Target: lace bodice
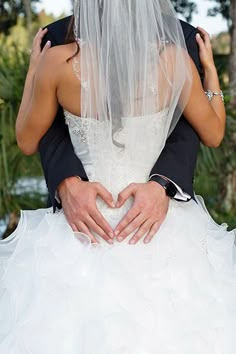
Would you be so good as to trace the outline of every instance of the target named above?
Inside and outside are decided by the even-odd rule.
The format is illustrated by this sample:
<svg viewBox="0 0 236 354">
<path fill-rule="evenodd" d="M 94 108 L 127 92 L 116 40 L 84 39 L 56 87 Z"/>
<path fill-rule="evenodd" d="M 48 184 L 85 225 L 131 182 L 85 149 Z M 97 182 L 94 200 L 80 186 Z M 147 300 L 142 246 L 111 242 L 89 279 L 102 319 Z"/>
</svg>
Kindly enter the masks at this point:
<svg viewBox="0 0 236 354">
<path fill-rule="evenodd" d="M 110 191 L 114 194 L 117 194 L 131 182 L 143 183 L 147 181 L 151 170 L 163 148 L 167 134 L 165 130 L 166 129 L 165 118 L 168 110 L 164 110 L 156 114 L 139 117 L 126 117 L 122 118 L 123 127 L 114 134 L 115 144 L 111 144 L 109 138 L 110 132 L 106 122 L 99 122 L 93 118 L 81 118 L 65 111 L 65 116 L 75 153 L 82 162 L 86 172 L 90 181 L 96 181 L 101 183 Z"/>
</svg>

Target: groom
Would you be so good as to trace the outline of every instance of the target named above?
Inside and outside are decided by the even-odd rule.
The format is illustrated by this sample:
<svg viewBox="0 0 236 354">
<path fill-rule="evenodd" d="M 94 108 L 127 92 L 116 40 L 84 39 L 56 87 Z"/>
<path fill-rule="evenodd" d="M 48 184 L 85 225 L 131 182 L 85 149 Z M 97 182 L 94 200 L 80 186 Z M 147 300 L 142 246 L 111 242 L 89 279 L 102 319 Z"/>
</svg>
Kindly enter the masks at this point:
<svg viewBox="0 0 236 354">
<path fill-rule="evenodd" d="M 170 197 L 182 202 L 187 201 L 194 197 L 193 188 L 194 171 L 200 142 L 195 131 L 182 116 L 175 129 L 169 137 L 161 154 L 150 172 L 150 180 L 143 184 L 132 184 L 120 193 L 116 207 L 120 207 L 131 195 L 135 198 L 132 208 L 114 231 L 96 208 L 96 196 L 100 195 L 110 206 L 112 197 L 100 184 L 88 182 L 88 178 L 81 162 L 74 153 L 62 109 L 59 110 L 52 126 L 42 139 L 40 143 L 40 154 L 51 203 L 55 209 L 59 201 L 73 230 L 83 232 L 90 235 L 91 239 L 95 242 L 93 231 L 108 241 L 116 237 L 120 242 L 136 229 L 135 244 L 146 234 L 149 242 L 160 227 L 167 213 Z M 70 16 L 49 25 L 43 44 L 50 39 L 52 46 L 64 44 L 68 27 L 71 21 Z M 201 67 L 196 39 L 197 30 L 185 22 L 181 21 L 188 51 L 201 75 Z"/>
</svg>

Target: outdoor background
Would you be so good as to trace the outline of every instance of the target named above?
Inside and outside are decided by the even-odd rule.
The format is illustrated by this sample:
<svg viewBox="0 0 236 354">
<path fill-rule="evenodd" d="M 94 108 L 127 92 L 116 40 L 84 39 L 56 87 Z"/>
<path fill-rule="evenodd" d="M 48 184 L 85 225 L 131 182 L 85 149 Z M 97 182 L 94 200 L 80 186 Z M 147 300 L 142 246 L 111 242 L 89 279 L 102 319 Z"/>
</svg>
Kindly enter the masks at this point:
<svg viewBox="0 0 236 354">
<path fill-rule="evenodd" d="M 18 150 L 15 140 L 14 128 L 16 116 L 20 102 L 29 59 L 29 52 L 33 36 L 38 29 L 59 18 L 71 14 L 71 0 L 65 0 L 58 2 L 51 0 L 12 0 L 8 1 L 0 0 L 0 236 L 6 237 L 14 228 L 17 223 L 20 209 L 33 209 L 46 206 L 47 193 L 38 156 L 26 157 Z M 230 228 L 236 227 L 236 0 L 195 0 L 172 0 L 173 4 L 182 19 L 184 18 L 194 25 L 201 25 L 211 34 L 216 64 L 220 75 L 221 85 L 226 97 L 227 119 L 227 130 L 225 138 L 220 148 L 216 149 L 202 148 L 199 156 L 195 181 L 195 192 L 203 196 L 210 212 L 218 223 L 227 222 Z"/>
</svg>

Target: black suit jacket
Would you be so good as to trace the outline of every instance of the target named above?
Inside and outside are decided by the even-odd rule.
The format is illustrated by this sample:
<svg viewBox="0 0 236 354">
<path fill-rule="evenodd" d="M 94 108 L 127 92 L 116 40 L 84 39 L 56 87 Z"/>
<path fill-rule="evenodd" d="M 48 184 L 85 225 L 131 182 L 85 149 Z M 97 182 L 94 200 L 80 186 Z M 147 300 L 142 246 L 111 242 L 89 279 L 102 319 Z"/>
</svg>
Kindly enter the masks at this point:
<svg viewBox="0 0 236 354">
<path fill-rule="evenodd" d="M 64 117 L 62 109 L 60 108 L 52 126 L 41 140 L 39 147 L 41 159 L 50 198 L 50 204 L 56 206 L 55 193 L 58 186 L 65 178 L 78 175 L 84 180 L 88 180 L 86 173 L 81 162 L 74 153 L 67 127 L 64 121 Z M 193 184 L 194 172 L 200 143 L 199 138 L 194 130 L 182 116 L 175 129 L 170 136 L 167 141 L 164 149 L 149 174 L 160 174 L 169 178 L 178 184 L 182 189 L 193 197 Z M 44 39 L 43 46 L 50 39 L 52 46 L 64 44 L 68 26 L 71 17 L 67 17 L 47 26 L 48 30 L 47 34 Z M 185 22 L 181 21 L 181 23 L 185 38 L 188 51 L 194 62 L 201 77 L 202 73 L 197 44 L 195 38 L 197 31 L 195 28 Z"/>
</svg>

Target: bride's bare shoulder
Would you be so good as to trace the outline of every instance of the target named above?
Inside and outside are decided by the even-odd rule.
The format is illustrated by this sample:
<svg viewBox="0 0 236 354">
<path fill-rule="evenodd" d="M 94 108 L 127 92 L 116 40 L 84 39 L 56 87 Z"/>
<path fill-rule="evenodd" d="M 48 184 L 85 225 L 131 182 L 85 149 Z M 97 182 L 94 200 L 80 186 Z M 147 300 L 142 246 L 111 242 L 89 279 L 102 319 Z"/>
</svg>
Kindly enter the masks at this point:
<svg viewBox="0 0 236 354">
<path fill-rule="evenodd" d="M 58 81 L 63 73 L 66 74 L 69 69 L 70 65 L 68 65 L 68 59 L 70 59 L 75 54 L 77 49 L 75 43 L 70 43 L 72 44 L 67 44 L 53 47 L 49 48 L 42 59 L 37 71 L 38 72 L 38 76 L 46 77 L 54 81 Z"/>
<path fill-rule="evenodd" d="M 71 43 L 69 44 L 61 45 L 52 47 L 47 51 L 46 58 L 47 56 L 46 60 L 50 63 L 50 62 L 55 65 L 67 62 L 67 60 L 75 54 L 77 50 L 75 43 Z"/>
</svg>

